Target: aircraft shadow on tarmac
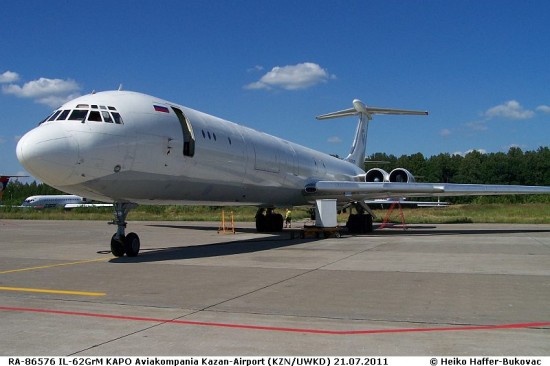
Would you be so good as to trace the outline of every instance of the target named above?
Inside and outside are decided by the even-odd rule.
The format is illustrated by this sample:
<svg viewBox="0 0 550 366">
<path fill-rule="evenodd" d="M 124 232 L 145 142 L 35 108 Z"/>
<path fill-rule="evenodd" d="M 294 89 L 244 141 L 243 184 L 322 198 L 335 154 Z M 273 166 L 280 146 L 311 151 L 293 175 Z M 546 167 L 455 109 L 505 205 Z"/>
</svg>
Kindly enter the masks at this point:
<svg viewBox="0 0 550 366">
<path fill-rule="evenodd" d="M 414 236 L 435 236 L 458 235 L 484 235 L 507 234 L 516 234 L 521 233 L 525 234 L 534 233 L 550 233 L 550 228 L 529 228 L 513 227 L 518 225 L 512 225 L 508 228 L 497 227 L 493 228 L 485 228 L 481 229 L 477 227 L 468 228 L 463 226 L 455 229 L 438 228 L 438 226 L 414 225 L 406 225 L 407 229 L 405 231 L 400 223 L 397 225 L 389 225 L 388 227 L 381 229 L 376 225 L 373 232 L 366 235 L 367 236 L 372 236 L 389 235 L 393 236 L 397 235 Z"/>
<path fill-rule="evenodd" d="M 147 249 L 140 252 L 139 256 L 131 258 L 125 257 L 114 258 L 109 262 L 116 263 L 126 263 L 130 262 L 134 263 L 153 262 L 170 260 L 203 258 L 242 254 L 271 250 L 301 244 L 306 240 L 311 241 L 312 239 L 302 239 L 300 240 L 290 239 L 288 233 L 267 237 L 263 236 L 257 238 L 208 244 L 203 244 L 187 246 L 179 246 Z M 207 230 L 201 226 L 200 230 Z"/>
<path fill-rule="evenodd" d="M 185 246 L 160 247 L 143 250 L 139 256 L 130 258 L 126 257 L 114 258 L 109 262 L 116 263 L 135 263 L 154 262 L 170 260 L 179 260 L 214 257 L 258 252 L 294 246 L 307 242 L 325 240 L 321 238 L 292 239 L 288 230 L 278 233 L 273 233 L 269 236 L 262 235 L 256 238 L 226 242 Z M 394 236 L 398 235 L 405 236 L 436 236 L 459 235 L 478 235 L 550 233 L 550 229 L 528 228 L 523 228 L 511 226 L 504 229 L 500 227 L 479 229 L 475 227 L 470 228 L 444 229 L 439 229 L 435 226 L 419 225 L 407 225 L 407 230 L 403 230 L 400 224 L 382 229 L 377 228 L 371 233 L 359 236 L 364 238 L 389 235 Z M 217 227 L 209 226 L 183 225 L 169 225 L 155 224 L 149 226 L 179 229 L 211 231 L 218 231 Z M 255 228 L 236 228 L 238 233 L 256 233 Z M 337 240 L 345 240 L 348 235 L 345 228 L 341 232 L 344 236 Z"/>
</svg>

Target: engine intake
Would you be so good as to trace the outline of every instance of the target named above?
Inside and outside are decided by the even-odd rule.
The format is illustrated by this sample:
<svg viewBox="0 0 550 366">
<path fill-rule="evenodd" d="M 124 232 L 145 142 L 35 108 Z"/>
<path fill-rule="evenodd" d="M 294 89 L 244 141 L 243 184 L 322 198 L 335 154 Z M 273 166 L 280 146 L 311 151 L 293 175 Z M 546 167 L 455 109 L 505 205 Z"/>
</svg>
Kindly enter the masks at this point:
<svg viewBox="0 0 550 366">
<path fill-rule="evenodd" d="M 367 171 L 364 177 L 365 178 L 365 182 L 388 182 L 389 180 L 389 175 L 385 170 L 378 168 L 374 168 Z"/>
<path fill-rule="evenodd" d="M 406 183 L 414 183 L 415 179 L 413 175 L 407 170 L 402 168 L 396 168 L 389 173 L 389 181 L 391 182 Z"/>
</svg>

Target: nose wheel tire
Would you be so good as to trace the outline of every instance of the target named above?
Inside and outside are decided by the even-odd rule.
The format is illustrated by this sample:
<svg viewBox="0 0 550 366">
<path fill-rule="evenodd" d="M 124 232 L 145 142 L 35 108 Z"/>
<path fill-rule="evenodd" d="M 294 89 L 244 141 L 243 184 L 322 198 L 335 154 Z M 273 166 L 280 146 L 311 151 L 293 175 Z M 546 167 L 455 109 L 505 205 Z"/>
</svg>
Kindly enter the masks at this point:
<svg viewBox="0 0 550 366">
<path fill-rule="evenodd" d="M 123 237 L 121 238 L 117 238 L 117 234 L 114 234 L 111 240 L 111 253 L 116 257 L 120 257 L 124 256 L 125 252 L 124 244 L 125 238 Z"/>
<path fill-rule="evenodd" d="M 135 233 L 132 232 L 127 235 L 126 236 L 124 242 L 124 252 L 125 250 L 127 256 L 130 257 L 134 257 L 138 255 L 140 248 L 140 241 L 139 236 Z"/>
<path fill-rule="evenodd" d="M 125 254 L 129 257 L 134 257 L 138 255 L 140 248 L 140 240 L 138 235 L 132 232 L 127 235 L 122 237 L 117 238 L 117 234 L 114 234 L 111 240 L 111 250 L 112 254 L 116 257 L 121 257 Z"/>
</svg>

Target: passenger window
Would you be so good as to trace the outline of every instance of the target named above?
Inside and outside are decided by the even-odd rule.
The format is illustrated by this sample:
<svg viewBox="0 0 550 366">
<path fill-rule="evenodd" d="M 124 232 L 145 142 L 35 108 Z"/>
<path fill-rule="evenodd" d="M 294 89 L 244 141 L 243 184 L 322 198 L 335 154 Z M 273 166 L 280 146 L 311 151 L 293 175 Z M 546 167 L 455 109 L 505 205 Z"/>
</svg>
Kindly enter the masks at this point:
<svg viewBox="0 0 550 366">
<path fill-rule="evenodd" d="M 55 118 L 61 113 L 61 110 L 59 110 L 55 112 L 48 120 L 48 121 L 52 121 L 56 119 Z"/>
<path fill-rule="evenodd" d="M 62 112 L 56 120 L 60 121 L 61 120 L 65 120 L 70 112 L 70 110 L 63 110 Z"/>
<path fill-rule="evenodd" d="M 123 122 L 122 118 L 119 113 L 115 112 L 112 112 L 112 115 L 114 120 L 116 124 L 123 124 Z M 111 108 L 110 106 L 109 108 Z"/>
<path fill-rule="evenodd" d="M 90 111 L 88 118 L 88 121 L 102 122 L 102 119 L 99 111 Z"/>
<path fill-rule="evenodd" d="M 110 112 L 104 111 L 101 112 L 101 113 L 105 122 L 109 123 L 113 123 L 113 121 L 109 113 Z"/>
<path fill-rule="evenodd" d="M 69 120 L 85 121 L 88 111 L 86 110 L 74 110 L 71 114 L 69 118 Z"/>
</svg>

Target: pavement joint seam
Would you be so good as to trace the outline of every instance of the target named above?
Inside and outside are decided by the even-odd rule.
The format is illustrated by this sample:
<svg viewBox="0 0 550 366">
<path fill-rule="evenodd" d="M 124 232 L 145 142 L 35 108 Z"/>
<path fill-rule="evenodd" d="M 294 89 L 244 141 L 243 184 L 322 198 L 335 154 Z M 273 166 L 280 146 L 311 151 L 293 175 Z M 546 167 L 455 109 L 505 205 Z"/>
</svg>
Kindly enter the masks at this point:
<svg viewBox="0 0 550 366">
<path fill-rule="evenodd" d="M 215 304 L 212 304 L 185 315 L 176 319 L 182 319 L 199 313 L 205 311 L 213 311 L 211 309 L 222 304 L 244 297 L 260 291 L 283 283 L 300 277 L 319 270 L 339 262 L 350 258 L 368 251 L 383 244 L 382 243 L 374 247 L 370 247 L 354 253 L 325 264 L 316 268 L 311 269 L 287 278 L 261 287 L 240 295 L 219 302 Z"/>
</svg>

